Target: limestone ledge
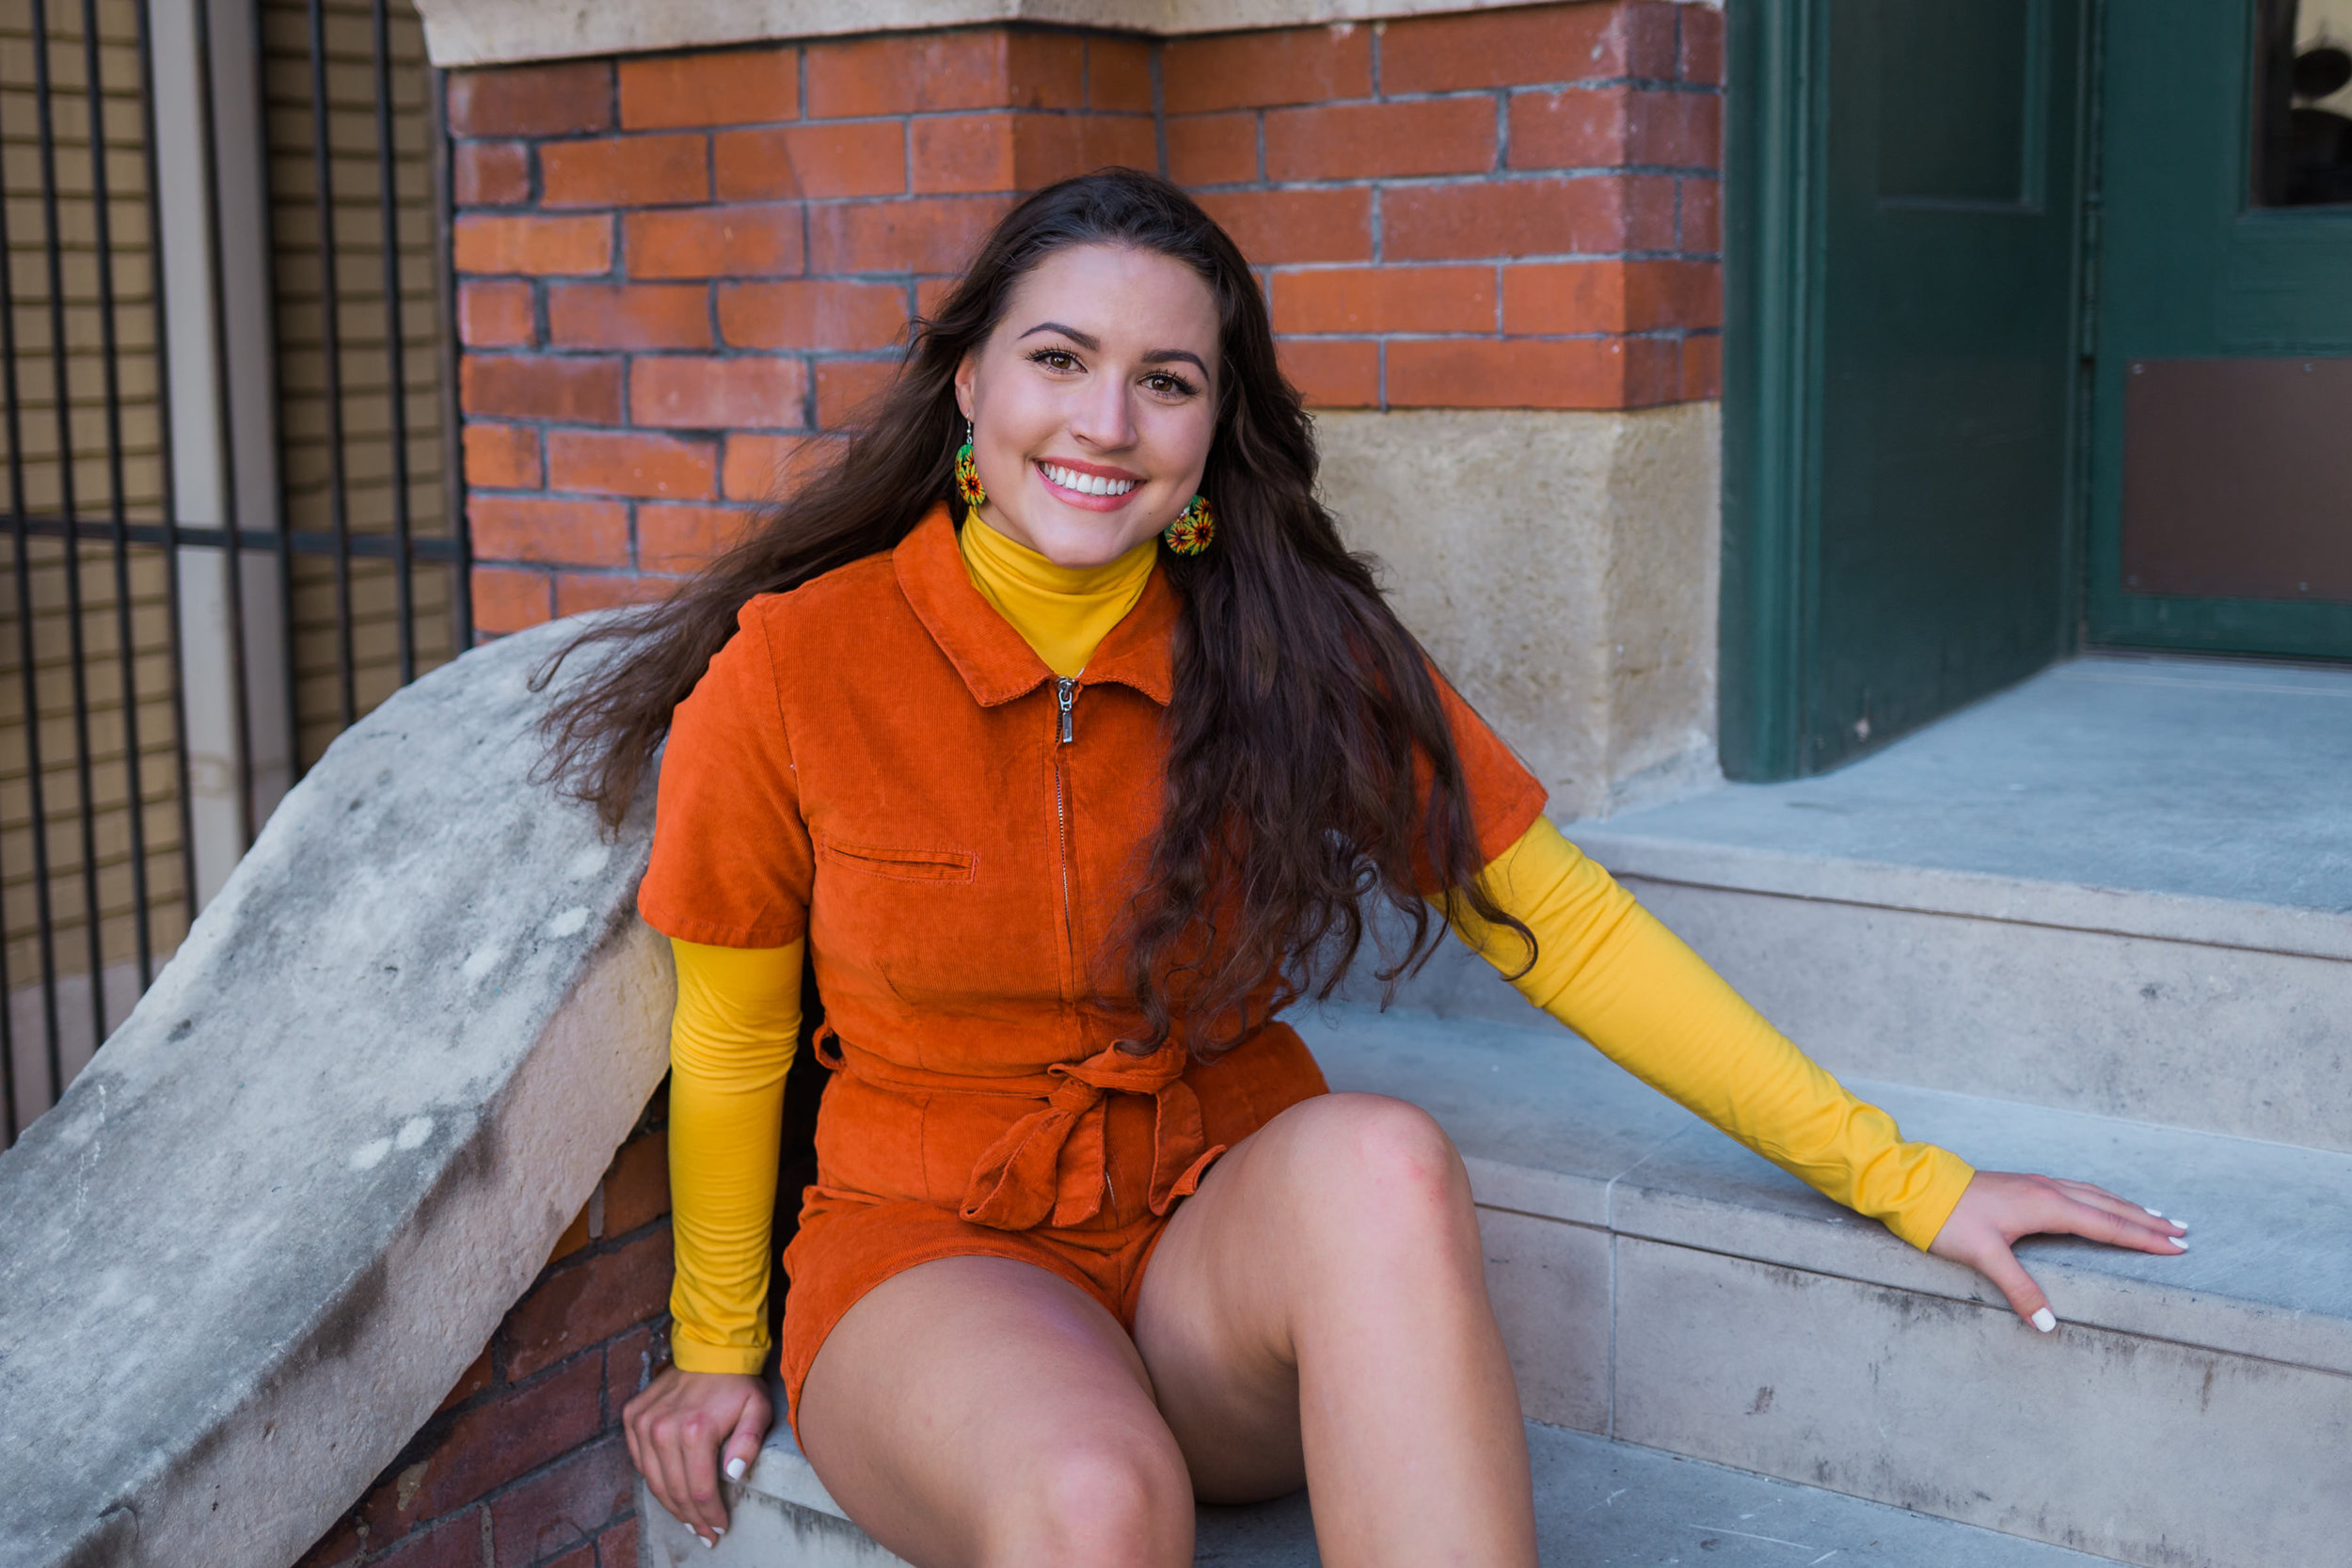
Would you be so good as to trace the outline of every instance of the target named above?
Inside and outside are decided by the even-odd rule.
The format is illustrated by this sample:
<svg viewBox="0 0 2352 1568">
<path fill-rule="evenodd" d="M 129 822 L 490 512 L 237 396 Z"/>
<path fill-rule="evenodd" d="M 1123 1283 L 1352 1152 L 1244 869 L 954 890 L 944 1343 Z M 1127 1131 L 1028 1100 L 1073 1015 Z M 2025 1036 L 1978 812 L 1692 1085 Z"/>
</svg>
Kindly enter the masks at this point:
<svg viewBox="0 0 2352 1568">
<path fill-rule="evenodd" d="M 1316 24 L 1342 24 L 1527 4 L 1527 0 L 651 0 L 619 5 L 611 0 L 418 0 L 431 61 L 445 68 L 712 46 L 755 41 L 1020 22 L 1103 29 L 1161 37 Z M 1718 7 L 1722 0 L 1681 0 Z"/>
</svg>

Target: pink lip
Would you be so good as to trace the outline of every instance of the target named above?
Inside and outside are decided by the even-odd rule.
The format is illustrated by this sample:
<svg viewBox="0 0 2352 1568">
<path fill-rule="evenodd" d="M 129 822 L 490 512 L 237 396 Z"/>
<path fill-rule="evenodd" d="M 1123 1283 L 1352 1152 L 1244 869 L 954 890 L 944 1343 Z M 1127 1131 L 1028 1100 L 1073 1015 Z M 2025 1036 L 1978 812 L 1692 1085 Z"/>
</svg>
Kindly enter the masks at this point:
<svg viewBox="0 0 2352 1568">
<path fill-rule="evenodd" d="M 1033 466 L 1041 482 L 1055 498 L 1065 504 L 1086 510 L 1106 513 L 1121 509 L 1139 493 L 1141 477 L 1124 470 L 1102 466 L 1054 459 L 1055 465 L 1098 477 L 1136 482 L 1138 488 L 1115 496 L 1095 496 L 1065 488 L 1045 474 L 1044 460 L 1038 460 Z"/>
</svg>

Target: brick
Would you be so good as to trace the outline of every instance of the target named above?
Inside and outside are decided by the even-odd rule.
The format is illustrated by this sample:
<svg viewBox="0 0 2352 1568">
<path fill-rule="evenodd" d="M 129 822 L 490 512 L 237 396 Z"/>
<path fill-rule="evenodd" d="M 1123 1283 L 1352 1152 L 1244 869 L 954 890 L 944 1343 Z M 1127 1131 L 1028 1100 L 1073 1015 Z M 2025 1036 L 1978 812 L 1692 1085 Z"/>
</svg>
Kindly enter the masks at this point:
<svg viewBox="0 0 2352 1568">
<path fill-rule="evenodd" d="M 610 270 L 612 259 L 612 228 L 610 216 L 462 214 L 453 220 L 453 264 L 458 273 L 545 276 L 602 274 Z"/>
<path fill-rule="evenodd" d="M 1374 178 L 1483 172 L 1495 166 L 1499 119 L 1492 99 L 1476 97 L 1273 110 L 1264 116 L 1266 178 L 1276 181 Z"/>
<path fill-rule="evenodd" d="M 1609 338 L 1561 340 L 1405 340 L 1388 344 L 1386 391 L 1391 407 L 1534 407 L 1604 409 L 1641 406 L 1671 400 L 1678 384 L 1678 346 L 1670 340 Z"/>
<path fill-rule="evenodd" d="M 672 1273 L 672 1241 L 666 1227 L 550 1273 L 509 1312 L 501 1330 L 510 1377 L 525 1378 L 666 1310 Z M 580 1357 L 579 1361 L 601 1376 L 598 1357 Z"/>
<path fill-rule="evenodd" d="M 722 133 L 713 139 L 716 192 L 721 200 L 850 197 L 898 194 L 908 189 L 906 138 L 903 122 L 891 120 L 814 124 Z"/>
<path fill-rule="evenodd" d="M 1721 166 L 1721 96 L 1715 93 L 1644 91 L 1632 95 L 1629 105 L 1627 160 L 1637 165 L 1664 166 L 1718 170 Z"/>
<path fill-rule="evenodd" d="M 604 1179 L 606 1234 L 617 1238 L 670 1212 L 666 1132 L 656 1131 L 628 1141 L 617 1153 Z M 696 509 L 648 508 L 641 512 L 641 539 L 649 538 L 654 531 L 645 520 L 655 514 Z M 747 515 L 730 509 L 732 526 L 740 528 Z"/>
<path fill-rule="evenodd" d="M 1719 399 L 1722 395 L 1722 335 L 1715 333 L 1688 336 L 1681 341 L 1679 362 L 1679 400 L 1684 401 L 1704 401 Z"/>
<path fill-rule="evenodd" d="M 1702 254 L 1720 254 L 1723 248 L 1721 228 L 1721 183 L 1718 180 L 1684 178 L 1677 182 L 1679 213 L 1677 243 L 1683 251 Z"/>
<path fill-rule="evenodd" d="M 1680 25 L 1677 76 L 1684 82 L 1719 87 L 1725 83 L 1725 35 L 1724 12 L 1712 7 L 1693 6 L 1680 11 L 1677 19 Z"/>
<path fill-rule="evenodd" d="M 433 1451 L 368 1500 L 373 1534 L 385 1537 L 471 1503 L 597 1435 L 600 1429 L 601 1358 L 586 1356 L 545 1378 L 457 1412 Z M 480 1526 L 474 1515 L 464 1521 L 474 1544 L 469 1565 L 480 1563 Z"/>
<path fill-rule="evenodd" d="M 585 1247 L 591 1242 L 589 1207 L 583 1206 L 552 1246 L 547 1263 L 551 1264 Z"/>
<path fill-rule="evenodd" d="M 491 1349 L 486 1343 L 483 1350 L 459 1376 L 437 1409 L 437 1413 L 448 1411 L 463 1403 L 489 1386 L 495 1377 Z"/>
<path fill-rule="evenodd" d="M 536 337 L 532 284 L 521 281 L 468 281 L 459 285 L 457 313 L 460 342 L 471 347 L 509 347 L 534 346 Z"/>
<path fill-rule="evenodd" d="M 598 1534 L 630 1511 L 635 1475 L 624 1439 L 616 1433 L 592 1442 L 503 1493 L 491 1502 L 493 1562 L 527 1565 L 582 1545 L 592 1549 Z"/>
<path fill-rule="evenodd" d="M 618 422 L 621 416 L 621 363 L 617 358 L 505 355 L 467 355 L 461 365 L 461 406 L 467 414 L 581 422 Z"/>
<path fill-rule="evenodd" d="M 713 342 L 708 289 L 702 284 L 573 282 L 549 285 L 548 298 L 549 341 L 557 346 L 601 348 L 708 348 Z"/>
<path fill-rule="evenodd" d="M 810 437 L 731 433 L 726 436 L 722 473 L 722 490 L 729 499 L 766 501 L 780 497 L 794 471 L 796 460 L 810 445 Z"/>
<path fill-rule="evenodd" d="M 804 367 L 798 359 L 760 357 L 725 358 L 680 356 L 641 359 L 632 368 L 630 389 L 631 421 L 637 425 L 708 429 L 758 428 L 794 428 L 803 425 L 806 377 Z"/>
<path fill-rule="evenodd" d="M 1720 265 L 1710 261 L 1600 261 L 1521 265 L 1504 268 L 1502 329 L 1511 334 L 1614 333 L 1719 326 L 1722 317 Z"/>
<path fill-rule="evenodd" d="M 469 578 L 472 616 L 477 631 L 499 633 L 518 631 L 552 619 L 551 581 L 544 573 L 506 567 L 476 565 Z"/>
<path fill-rule="evenodd" d="M 597 1538 L 597 1568 L 640 1568 L 639 1521 L 633 1517 L 608 1528 Z"/>
<path fill-rule="evenodd" d="M 1383 91 L 1391 95 L 1609 79 L 1623 76 L 1637 58 L 1654 75 L 1672 75 L 1671 14 L 1663 18 L 1666 48 L 1661 56 L 1654 37 L 1659 28 L 1629 23 L 1629 12 L 1668 8 L 1621 2 L 1617 4 L 1572 4 L 1410 19 L 1389 23 L 1382 36 L 1380 68 Z"/>
<path fill-rule="evenodd" d="M 810 256 L 812 270 L 819 273 L 916 272 L 940 274 L 960 273 L 981 240 L 1012 203 L 1004 198 L 938 197 L 889 202 L 847 202 L 816 208 L 810 214 Z"/>
<path fill-rule="evenodd" d="M 561 572 L 556 577 L 556 613 L 559 617 L 650 602 L 664 596 L 673 584 L 662 579 L 640 576 L 635 573 L 595 573 Z"/>
<path fill-rule="evenodd" d="M 1259 116 L 1253 112 L 1234 112 L 1168 119 L 1166 129 L 1168 178 L 1186 188 L 1260 180 Z"/>
<path fill-rule="evenodd" d="M 1380 405 L 1380 349 L 1378 343 L 1367 341 L 1279 339 L 1278 355 L 1281 371 L 1311 405 L 1327 407 L 1373 407 Z"/>
<path fill-rule="evenodd" d="M 772 122 L 799 116 L 799 52 L 787 47 L 625 58 L 618 65 L 619 124 L 629 131 Z"/>
<path fill-rule="evenodd" d="M 1614 175 L 1565 180 L 1538 179 L 1404 187 L 1383 193 L 1383 253 L 1392 261 L 1616 253 L 1628 250 L 1670 249 L 1674 243 L 1673 182 L 1669 176 Z"/>
<path fill-rule="evenodd" d="M 546 136 L 601 131 L 612 127 L 612 68 L 608 61 L 582 61 L 454 71 L 448 78 L 447 117 L 453 136 Z"/>
<path fill-rule="evenodd" d="M 627 270 L 632 278 L 677 278 L 778 276 L 801 273 L 804 267 L 803 212 L 798 206 L 717 207 L 694 212 L 628 214 L 623 219 L 624 253 Z"/>
<path fill-rule="evenodd" d="M 882 116 L 976 108 L 1082 108 L 1085 74 L 1084 40 L 1074 34 L 1013 33 L 993 29 L 892 36 L 842 43 L 813 44 L 807 50 L 807 114 L 814 119 Z"/>
<path fill-rule="evenodd" d="M 953 277 L 916 279 L 916 314 L 926 319 L 935 318 L 961 279 Z"/>
<path fill-rule="evenodd" d="M 1277 333 L 1492 333 L 1497 327 L 1495 270 L 1487 266 L 1436 266 L 1322 269 L 1277 272 L 1273 280 L 1273 320 Z"/>
<path fill-rule="evenodd" d="M 605 1367 L 604 1422 L 607 1431 L 620 1428 L 628 1402 L 649 1383 L 655 1370 L 653 1358 L 654 1329 L 649 1325 L 636 1328 L 604 1342 L 602 1353 Z"/>
<path fill-rule="evenodd" d="M 479 1568 L 482 1562 L 481 1531 L 477 1514 L 470 1511 L 459 1517 L 442 1522 L 431 1530 L 402 1541 L 384 1556 L 372 1560 L 371 1568 Z"/>
<path fill-rule="evenodd" d="M 358 1520 L 355 1514 L 347 1513 L 338 1519 L 317 1542 L 294 1563 L 294 1568 L 347 1568 L 357 1563 L 364 1552 L 364 1544 L 358 1532 Z"/>
<path fill-rule="evenodd" d="M 1173 114 L 1363 98 L 1372 96 L 1372 29 L 1343 25 L 1171 40 L 1162 48 L 1162 86 L 1165 113 Z"/>
<path fill-rule="evenodd" d="M 478 559 L 501 562 L 619 566 L 630 563 L 628 508 L 617 503 L 553 499 L 474 495 L 469 498 L 468 512 L 473 553 Z"/>
<path fill-rule="evenodd" d="M 926 118 L 912 121 L 913 189 L 919 194 L 951 194 L 1029 190 L 1104 166 L 1156 167 L 1157 135 L 1149 118 L 1126 116 L 1081 116 L 995 113 Z"/>
<path fill-rule="evenodd" d="M 1090 109 L 1152 114 L 1154 109 L 1151 64 L 1152 46 L 1144 40 L 1096 36 L 1085 40 L 1086 104 Z"/>
<path fill-rule="evenodd" d="M 592 1542 L 558 1558 L 547 1560 L 546 1568 L 596 1568 L 596 1548 Z"/>
<path fill-rule="evenodd" d="M 460 141 L 453 149 L 453 198 L 460 207 L 516 205 L 530 200 L 531 180 L 528 144 L 517 141 Z"/>
<path fill-rule="evenodd" d="M 817 420 L 819 430 L 836 430 L 850 424 L 853 416 L 891 383 L 899 365 L 896 358 L 885 360 L 859 359 L 821 359 L 816 367 Z"/>
<path fill-rule="evenodd" d="M 658 499 L 700 499 L 715 494 L 718 464 L 717 443 L 642 432 L 555 430 L 548 435 L 548 488 L 552 490 Z"/>
<path fill-rule="evenodd" d="M 880 350 L 898 344 L 908 321 L 902 285 L 818 279 L 722 284 L 718 297 L 718 316 L 723 341 L 735 348 Z"/>
<path fill-rule="evenodd" d="M 668 134 L 543 143 L 539 149 L 542 205 L 551 208 L 573 206 L 648 206 L 708 201 L 711 196 L 709 139 L 702 135 Z"/>
<path fill-rule="evenodd" d="M 1371 192 L 1359 189 L 1236 191 L 1203 194 L 1200 203 L 1227 230 L 1254 265 L 1277 265 L 1297 262 L 1371 261 Z M 1391 192 L 1386 198 L 1392 203 L 1403 192 Z"/>
<path fill-rule="evenodd" d="M 1615 166 L 1628 162 L 1629 93 L 1618 86 L 1515 94 L 1509 101 L 1509 166 L 1517 170 Z"/>
<path fill-rule="evenodd" d="M 539 433 L 527 426 L 469 421 L 463 428 L 465 479 L 469 486 L 493 489 L 538 489 L 543 483 Z"/>
<path fill-rule="evenodd" d="M 740 507 L 668 505 L 647 506 L 639 509 L 640 558 L 645 571 L 682 574 L 698 570 L 738 542 L 755 515 Z M 618 1235 L 647 1221 L 644 1217 L 626 1227 L 612 1219 L 608 1194 L 608 1233 Z M 660 1188 L 665 1212 L 667 1189 L 665 1166 Z"/>
</svg>

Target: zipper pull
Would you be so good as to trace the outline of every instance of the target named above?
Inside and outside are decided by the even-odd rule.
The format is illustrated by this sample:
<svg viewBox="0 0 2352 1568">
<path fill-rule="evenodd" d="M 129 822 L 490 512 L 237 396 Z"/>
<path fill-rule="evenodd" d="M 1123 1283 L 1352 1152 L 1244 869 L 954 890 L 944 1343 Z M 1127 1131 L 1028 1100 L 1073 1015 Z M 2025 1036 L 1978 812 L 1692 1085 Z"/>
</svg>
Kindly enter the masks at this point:
<svg viewBox="0 0 2352 1568">
<path fill-rule="evenodd" d="M 1058 710 L 1058 740 L 1060 744 L 1071 744 L 1073 738 L 1073 712 L 1077 681 L 1072 677 L 1057 677 L 1057 696 Z"/>
</svg>

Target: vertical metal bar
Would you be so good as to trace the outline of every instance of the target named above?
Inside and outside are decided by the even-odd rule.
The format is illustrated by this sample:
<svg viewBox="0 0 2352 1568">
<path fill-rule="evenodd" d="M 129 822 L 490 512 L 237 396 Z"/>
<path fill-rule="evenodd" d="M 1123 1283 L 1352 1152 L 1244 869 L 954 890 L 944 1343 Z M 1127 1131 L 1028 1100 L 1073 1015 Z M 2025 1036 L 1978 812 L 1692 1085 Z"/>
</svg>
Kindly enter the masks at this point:
<svg viewBox="0 0 2352 1568">
<path fill-rule="evenodd" d="M 79 509 L 73 472 L 74 459 L 62 258 L 59 229 L 46 0 L 32 0 L 38 136 L 44 224 L 54 409 L 58 447 L 60 510 L 69 529 L 64 558 L 83 893 L 94 1037 L 102 1042 L 107 1034 L 103 984 L 103 947 L 80 568 Z M 54 1040 L 50 1067 L 53 1104 L 64 1086 Z"/>
<path fill-rule="evenodd" d="M 5 390 L 5 404 L 0 406 L 8 441 L 10 524 L 22 695 L 24 711 L 36 922 L 36 940 L 46 1055 L 53 1080 L 56 1075 L 59 1028 L 53 916 L 46 836 L 47 816 L 26 515 L 27 499 L 23 449 L 11 238 L 8 230 L 5 166 L 0 164 L 0 390 Z M 9 1042 L 13 1080 L 13 1038 Z"/>
<path fill-rule="evenodd" d="M 84 51 L 99 285 L 113 570 L 125 758 L 137 972 L 142 993 L 152 979 L 143 779 L 127 531 L 119 346 L 106 141 L 96 0 L 83 0 Z"/>
<path fill-rule="evenodd" d="M 442 435 L 444 507 L 455 546 L 452 597 L 453 650 L 464 654 L 473 643 L 470 583 L 471 559 L 462 448 L 462 410 L 460 406 L 453 239 L 453 197 L 451 145 L 447 128 L 445 70 L 431 70 L 431 156 L 437 304 L 439 326 L 436 334 Z"/>
<path fill-rule="evenodd" d="M 192 0 L 210 275 L 210 332 L 219 436 L 225 590 L 230 623 L 230 695 L 235 744 L 241 847 L 250 846 L 255 836 L 253 759 L 247 678 L 241 549 L 242 522 L 239 507 L 231 380 L 228 361 L 224 245 L 221 233 L 213 52 L 208 0 Z"/>
<path fill-rule="evenodd" d="M 161 471 L 167 640 L 174 741 L 175 785 L 185 911 L 189 926 L 196 918 L 198 887 L 183 652 L 178 500 L 173 436 L 168 322 L 164 279 L 163 228 L 154 103 L 155 84 L 149 5 L 134 5 L 139 66 L 151 305 L 159 396 L 157 403 Z M 199 133 L 210 135 L 209 121 Z"/>
<path fill-rule="evenodd" d="M 323 0 L 308 0 L 319 261 L 323 299 L 322 320 L 328 439 L 329 499 L 335 554 L 339 710 L 342 726 L 349 727 L 357 719 L 352 624 L 348 503 L 344 460 L 345 445 L 340 358 L 340 296 L 336 261 L 330 140 L 326 76 Z M 291 531 L 291 518 L 281 524 L 281 535 Z"/>
<path fill-rule="evenodd" d="M 389 71 L 390 45 L 386 0 L 372 0 L 374 91 L 390 423 L 398 663 L 398 680 L 404 686 L 415 678 L 414 637 L 410 550 L 411 515 L 409 489 L 404 319 L 398 232 L 398 199 Z"/>
</svg>

